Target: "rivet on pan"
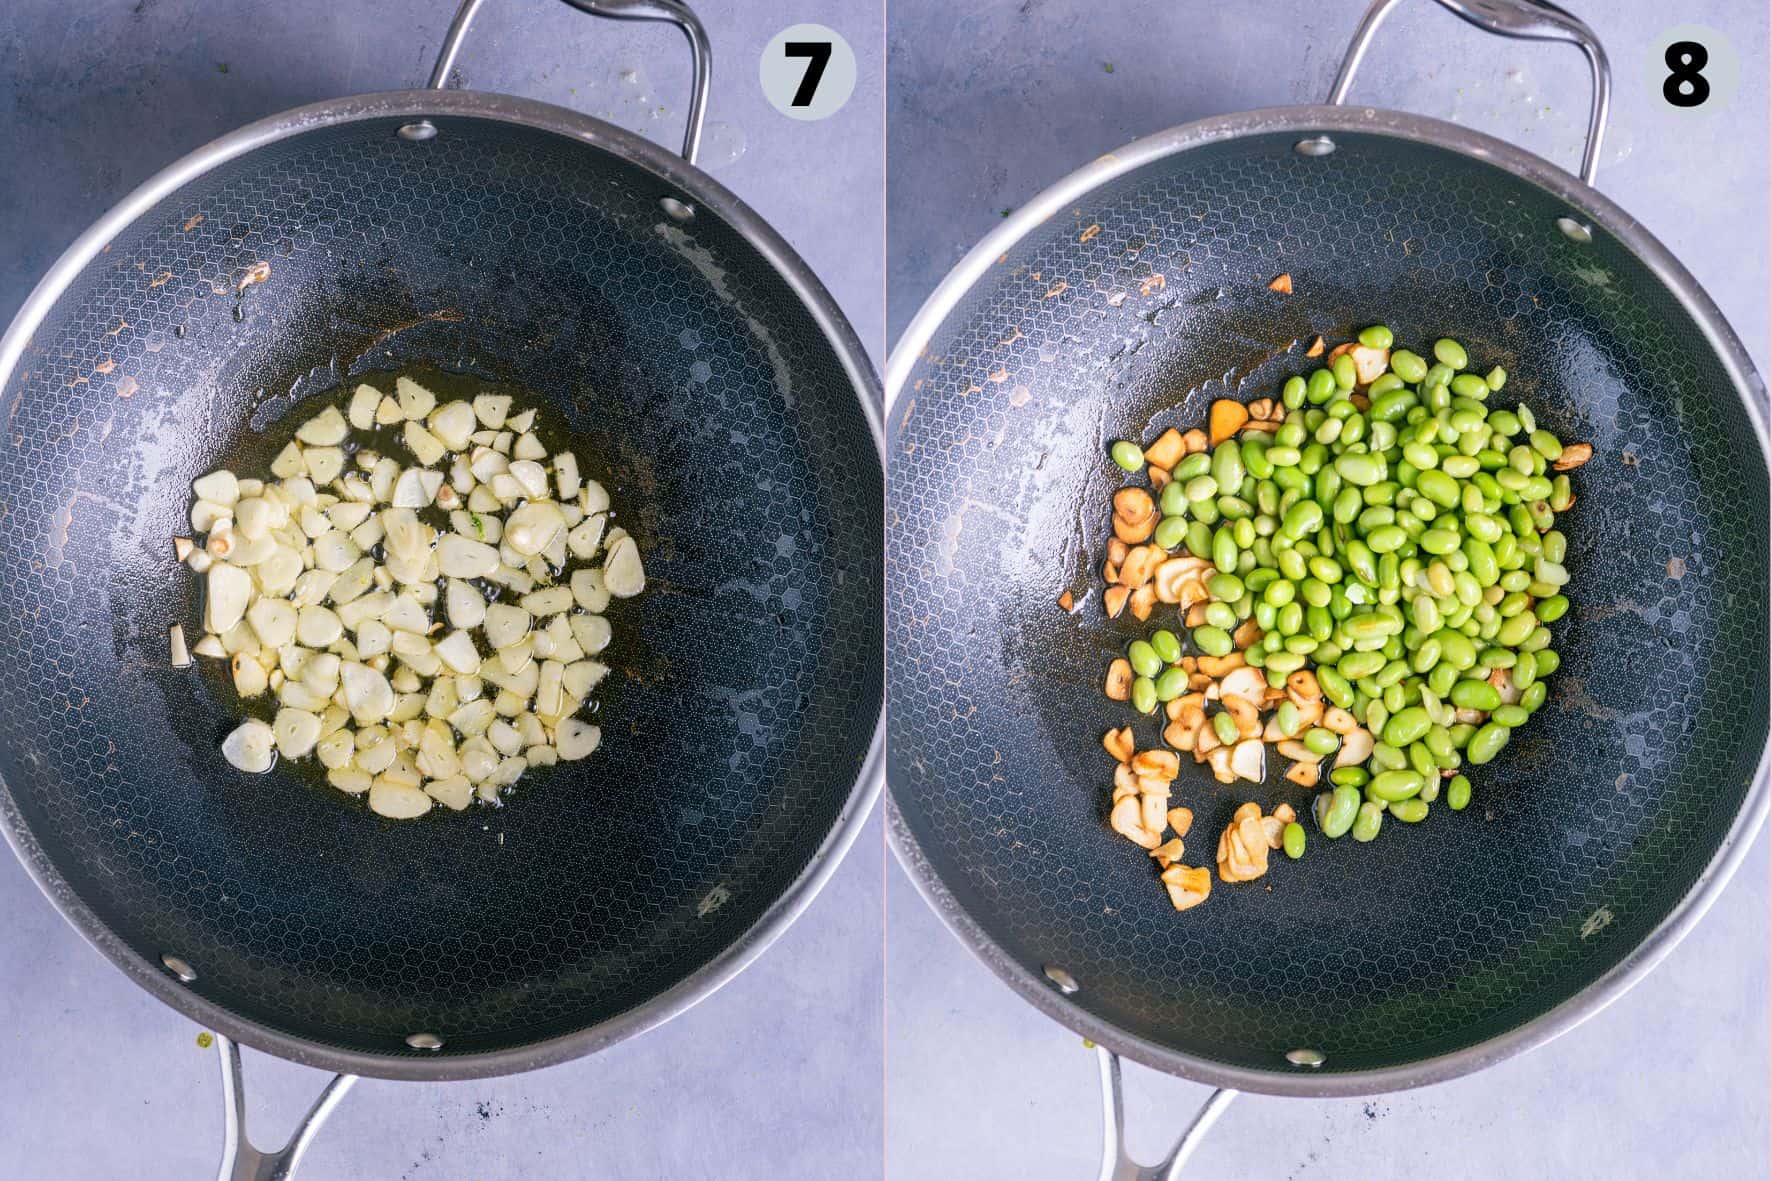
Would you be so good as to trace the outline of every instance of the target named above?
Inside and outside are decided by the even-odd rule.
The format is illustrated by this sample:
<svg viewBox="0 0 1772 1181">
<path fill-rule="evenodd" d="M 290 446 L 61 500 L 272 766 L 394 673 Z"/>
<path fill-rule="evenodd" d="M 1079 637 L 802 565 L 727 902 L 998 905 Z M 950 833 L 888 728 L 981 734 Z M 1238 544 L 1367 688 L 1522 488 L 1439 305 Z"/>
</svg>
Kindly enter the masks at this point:
<svg viewBox="0 0 1772 1181">
<path fill-rule="evenodd" d="M 434 1051 L 440 1049 L 444 1044 L 442 1039 L 432 1033 L 413 1033 L 404 1039 L 409 1046 L 415 1049 Z"/>
<path fill-rule="evenodd" d="M 1300 140 L 1294 144 L 1294 150 L 1301 155 L 1314 158 L 1330 155 L 1336 150 L 1336 144 L 1331 138 L 1325 135 L 1319 135 Z"/>
<path fill-rule="evenodd" d="M 1063 968 L 1047 964 L 1043 969 L 1046 976 L 1066 995 L 1073 994 L 1080 990 L 1080 985 L 1072 975 Z"/>
<path fill-rule="evenodd" d="M 1585 244 L 1592 241 L 1592 232 L 1590 227 L 1567 216 L 1557 218 L 1556 223 L 1560 231 L 1569 239 L 1577 243 Z"/>
<path fill-rule="evenodd" d="M 1324 1064 L 1326 1057 L 1322 1052 L 1311 1049 L 1300 1048 L 1288 1051 L 1285 1056 L 1292 1065 L 1316 1068 Z"/>
<path fill-rule="evenodd" d="M 182 982 L 187 984 L 195 981 L 197 977 L 195 970 L 183 959 L 170 953 L 163 953 L 160 958 L 163 966 Z"/>
<path fill-rule="evenodd" d="M 427 120 L 420 120 L 415 122 L 405 124 L 399 127 L 397 133 L 400 137 L 412 142 L 422 142 L 434 138 L 438 133 L 436 126 Z"/>
<path fill-rule="evenodd" d="M 696 216 L 694 207 L 669 196 L 660 199 L 660 206 L 669 217 L 678 222 L 689 222 Z"/>
</svg>

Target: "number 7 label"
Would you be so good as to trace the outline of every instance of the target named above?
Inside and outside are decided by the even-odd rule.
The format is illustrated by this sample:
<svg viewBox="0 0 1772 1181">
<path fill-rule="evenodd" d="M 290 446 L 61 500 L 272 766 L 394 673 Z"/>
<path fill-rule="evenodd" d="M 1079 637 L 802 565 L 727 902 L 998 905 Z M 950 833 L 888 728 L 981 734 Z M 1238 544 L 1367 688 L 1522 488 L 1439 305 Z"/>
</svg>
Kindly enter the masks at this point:
<svg viewBox="0 0 1772 1181">
<path fill-rule="evenodd" d="M 764 50 L 759 68 L 760 85 L 772 106 L 786 116 L 803 121 L 821 120 L 835 114 L 848 100 L 856 85 L 857 69 L 853 50 L 844 38 L 826 26 L 808 23 L 791 26 L 774 36 Z"/>
</svg>

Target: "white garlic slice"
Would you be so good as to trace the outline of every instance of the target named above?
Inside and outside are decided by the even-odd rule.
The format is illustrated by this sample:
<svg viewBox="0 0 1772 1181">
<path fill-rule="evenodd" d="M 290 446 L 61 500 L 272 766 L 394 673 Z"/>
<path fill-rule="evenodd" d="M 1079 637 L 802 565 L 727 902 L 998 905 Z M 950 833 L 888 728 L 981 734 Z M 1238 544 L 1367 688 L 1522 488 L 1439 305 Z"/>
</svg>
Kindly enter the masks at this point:
<svg viewBox="0 0 1772 1181">
<path fill-rule="evenodd" d="M 256 719 L 249 719 L 238 726 L 224 739 L 221 748 L 224 758 L 237 769 L 250 774 L 261 774 L 270 770 L 275 761 L 275 736 L 271 727 Z"/>
</svg>

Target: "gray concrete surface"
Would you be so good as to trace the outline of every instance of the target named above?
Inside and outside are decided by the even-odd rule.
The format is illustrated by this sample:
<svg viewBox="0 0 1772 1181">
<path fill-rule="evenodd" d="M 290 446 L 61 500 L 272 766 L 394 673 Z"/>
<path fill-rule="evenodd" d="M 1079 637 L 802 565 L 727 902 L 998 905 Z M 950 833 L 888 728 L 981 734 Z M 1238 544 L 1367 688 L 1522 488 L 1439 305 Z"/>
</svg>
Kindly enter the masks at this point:
<svg viewBox="0 0 1772 1181">
<path fill-rule="evenodd" d="M 675 1022 L 587 1060 L 520 1077 L 441 1086 L 361 1082 L 314 1146 L 301 1175 L 320 1181 L 494 1181 L 501 1178 L 598 1179 L 879 1177 L 881 1165 L 881 845 L 876 821 L 810 911 L 750 971 Z M 454 0 L 353 0 L 322 4 L 242 0 L 15 0 L 0 7 L 0 322 L 7 321 L 38 275 L 90 221 L 150 173 L 226 130 L 287 107 L 336 95 L 423 84 Z M 196 1047 L 197 1028 L 128 983 L 60 921 L 10 856 L 0 855 L 0 1177 L 68 1181 L 126 1177 L 172 1181 L 213 1175 L 222 1133 L 216 1054 Z M 773 222 L 825 280 L 870 345 L 882 336 L 882 10 L 872 0 L 825 3 L 700 3 L 716 58 L 707 156 L 716 176 Z M 679 34 L 667 28 L 596 21 L 549 0 L 489 0 L 459 63 L 465 83 L 605 113 L 675 147 L 689 70 Z M 826 123 L 797 123 L 769 109 L 757 84 L 757 56 L 776 30 L 812 18 L 838 29 L 856 48 L 861 73 L 850 105 Z M 325 1076 L 249 1053 L 251 1116 L 261 1143 L 278 1143 Z"/>
<path fill-rule="evenodd" d="M 1410 1176 L 1456 1181 L 1712 1178 L 1752 1181 L 1768 1176 L 1768 845 L 1763 835 L 1707 919 L 1640 987 L 1578 1029 L 1541 1050 L 1448 1085 L 1356 1102 L 1239 1098 L 1207 1140 L 1187 1175 L 1218 1181 L 1369 1181 Z M 1321 101 L 1365 0 L 1277 0 L 1259 5 L 1077 0 L 892 0 L 888 43 L 889 325 L 894 338 L 952 264 L 1009 210 L 1077 166 L 1129 140 L 1193 118 L 1251 107 Z M 887 1079 L 888 1177 L 1053 1180 L 1094 1176 L 1099 1127 L 1093 1058 L 1074 1036 L 1024 1005 L 947 934 L 894 864 L 887 874 Z M 1565 0 L 1596 27 L 1611 52 L 1616 82 L 1614 132 L 1598 182 L 1680 256 L 1722 306 L 1765 374 L 1768 370 L 1766 6 L 1709 0 L 1677 6 Z M 1517 142 L 1571 169 L 1578 159 L 1588 93 L 1580 57 L 1572 48 L 1495 42 L 1424 1 L 1399 10 L 1369 56 L 1353 100 L 1453 119 Z M 1700 120 L 1672 116 L 1648 81 L 1645 48 L 1675 20 L 1720 28 L 1744 57 L 1740 88 L 1731 105 Z M 1204 1087 L 1128 1067 L 1131 1143 L 1144 1159 L 1156 1159 L 1207 1094 Z"/>
</svg>

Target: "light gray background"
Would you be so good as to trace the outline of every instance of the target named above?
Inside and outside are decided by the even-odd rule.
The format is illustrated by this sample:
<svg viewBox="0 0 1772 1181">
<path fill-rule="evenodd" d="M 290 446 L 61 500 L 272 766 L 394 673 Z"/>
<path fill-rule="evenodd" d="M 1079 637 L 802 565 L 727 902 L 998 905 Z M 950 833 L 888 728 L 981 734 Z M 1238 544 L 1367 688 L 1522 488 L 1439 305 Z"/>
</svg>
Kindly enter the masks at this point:
<svg viewBox="0 0 1772 1181">
<path fill-rule="evenodd" d="M 1768 1171 L 1768 854 L 1764 835 L 1709 916 L 1644 984 L 1578 1029 L 1539 1051 L 1451 1084 L 1363 1101 L 1236 1100 L 1187 1172 L 1208 1181 L 1367 1181 L 1412 1176 L 1448 1181 L 1516 1179 L 1765 1178 Z M 1009 210 L 1081 164 L 1134 138 L 1204 116 L 1260 106 L 1322 101 L 1365 0 L 1271 0 L 1262 4 L 1071 0 L 892 0 L 888 41 L 889 323 L 894 339 L 947 270 Z M 887 874 L 887 1109 L 889 1178 L 1066 1181 L 1093 1176 L 1100 1138 L 1094 1059 L 1076 1037 L 1021 1002 L 945 931 L 894 863 Z M 1675 251 L 1713 295 L 1767 373 L 1767 5 L 1709 0 L 1678 5 L 1564 0 L 1598 30 L 1612 57 L 1616 88 L 1612 139 L 1597 183 Z M 1424 1 L 1401 8 L 1380 34 L 1351 97 L 1357 103 L 1397 107 L 1468 124 L 1575 168 L 1588 104 L 1582 57 L 1570 47 L 1495 41 Z M 1675 20 L 1723 29 L 1744 63 L 1732 106 L 1706 117 L 1674 117 L 1646 82 L 1645 50 Z M 1208 1092 L 1203 1087 L 1128 1066 L 1129 1134 L 1141 1159 L 1157 1159 Z"/>
<path fill-rule="evenodd" d="M 509 1079 L 437 1085 L 360 1082 L 321 1135 L 300 1174 L 315 1181 L 494 1181 L 505 1178 L 578 1179 L 879 1177 L 881 1166 L 881 843 L 876 819 L 809 911 L 770 952 L 727 987 L 670 1024 L 587 1060 Z M 281 109 L 342 94 L 423 85 L 455 0 L 11 0 L 0 7 L 0 324 L 67 243 L 139 181 L 218 134 Z M 216 1051 L 196 1048 L 198 1028 L 138 991 L 62 922 L 9 855 L 0 854 L 0 1177 L 69 1181 L 126 1177 L 169 1181 L 212 1176 L 220 1145 L 221 1113 Z M 713 86 L 707 156 L 716 177 L 773 222 L 825 281 L 870 347 L 882 339 L 882 12 L 878 0 L 700 0 L 714 53 Z M 552 0 L 488 0 L 459 61 L 466 84 L 605 113 L 673 148 L 679 146 L 689 67 L 681 35 L 667 26 L 619 24 L 583 16 Z M 860 79 L 847 107 L 823 123 L 796 123 L 769 108 L 758 86 L 758 59 L 767 40 L 786 25 L 810 19 L 838 29 L 857 50 Z M 260 1143 L 279 1143 L 326 1076 L 248 1053 L 249 1109 Z M 735 126 L 749 148 L 732 162 Z"/>
</svg>

